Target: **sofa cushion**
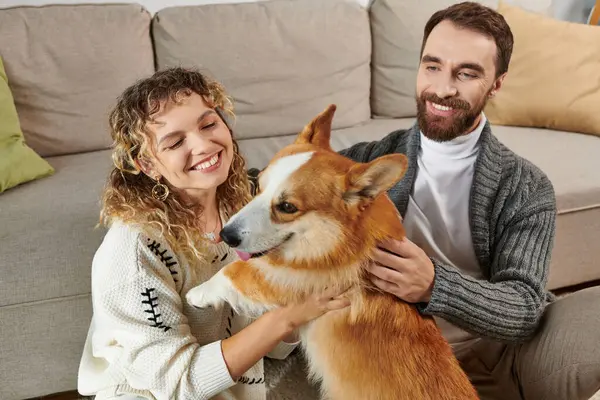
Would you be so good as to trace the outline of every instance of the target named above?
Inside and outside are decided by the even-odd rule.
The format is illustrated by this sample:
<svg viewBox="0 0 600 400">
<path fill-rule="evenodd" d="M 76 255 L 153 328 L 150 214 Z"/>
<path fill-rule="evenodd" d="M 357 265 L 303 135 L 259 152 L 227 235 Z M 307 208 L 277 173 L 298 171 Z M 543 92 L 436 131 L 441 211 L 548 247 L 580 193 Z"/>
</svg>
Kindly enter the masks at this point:
<svg viewBox="0 0 600 400">
<path fill-rule="evenodd" d="M 78 370 L 83 349 L 92 314 L 92 305 L 90 294 L 73 296 L 45 301 L 5 307 L 0 307 L 0 353 L 2 357 L 0 364 L 0 374 L 2 381 L 0 388 L 0 399 L 9 400 L 33 399 L 41 397 L 45 399 L 55 398 L 54 396 L 44 397 L 54 393 L 76 390 Z M 61 276 L 60 279 L 68 282 L 72 276 Z M 85 399 L 75 396 L 71 397 L 66 395 L 62 398 Z"/>
<path fill-rule="evenodd" d="M 0 54 L 3 58 L 25 138 L 28 144 L 40 155 L 47 156 L 103 149 L 109 147 L 111 139 L 107 132 L 107 116 L 109 110 L 122 90 L 136 79 L 153 72 L 153 56 L 149 30 L 150 16 L 140 5 L 57 5 L 38 7 L 18 7 L 0 10 Z"/>
<path fill-rule="evenodd" d="M 572 212 L 579 210 L 600 207 L 600 156 L 600 138 L 583 134 L 553 130 L 492 125 L 492 131 L 507 147 L 536 165 L 547 174 L 554 186 L 557 200 L 557 207 L 560 214 Z"/>
<path fill-rule="evenodd" d="M 600 29 L 595 26 L 562 21 L 532 13 L 510 5 L 501 4 L 498 9 L 505 17 L 513 32 L 515 43 L 509 71 L 502 88 L 495 97 L 490 100 L 485 110 L 491 122 L 504 125 L 538 127 L 590 134 L 600 136 L 600 114 L 597 109 L 600 102 L 600 91 L 597 86 L 600 81 Z"/>
<path fill-rule="evenodd" d="M 600 139 L 588 135 L 541 129 L 500 126 L 493 125 L 492 130 L 499 140 L 516 153 L 529 160 L 543 170 L 552 182 L 556 193 L 558 212 L 555 244 L 551 262 L 548 289 L 555 289 L 590 281 L 600 279 L 600 271 L 596 260 L 600 259 L 600 249 L 597 245 L 600 228 L 600 173 L 600 159 L 595 155 L 600 154 Z M 415 123 L 413 118 L 401 119 L 374 119 L 362 125 L 346 129 L 332 131 L 332 147 L 337 151 L 350 146 L 357 142 L 377 140 L 397 129 L 407 129 Z M 278 150 L 294 141 L 297 135 L 288 135 L 282 137 L 240 140 L 240 148 L 250 167 L 263 168 Z"/>
<path fill-rule="evenodd" d="M 581 209 L 558 215 L 556 223 L 556 233 L 555 244 L 552 254 L 548 286 L 550 290 L 563 288 L 587 282 L 600 281 L 600 269 L 598 261 L 600 257 L 600 248 L 597 244 L 600 240 L 600 207 Z"/>
<path fill-rule="evenodd" d="M 428 19 L 436 12 L 460 1 L 452 0 L 429 0 L 425 1 L 387 0 L 374 0 L 370 10 L 373 46 L 372 55 L 372 98 L 371 103 L 373 115 L 392 118 L 416 116 L 415 90 L 417 71 L 424 27 Z M 551 15 L 553 11 L 552 0 L 505 0 L 505 1 L 522 7 L 531 11 Z M 498 4 L 498 0 L 478 0 L 477 2 L 496 9 Z"/>
<path fill-rule="evenodd" d="M 29 181 L 51 175 L 54 171 L 52 167 L 26 144 L 20 126 L 12 95 L 9 87 L 1 56 L 0 58 L 0 194 L 8 189 Z"/>
<path fill-rule="evenodd" d="M 513 151 L 532 162 L 545 172 L 554 185 L 559 213 L 566 213 L 581 209 L 600 207 L 600 170 L 600 139 L 587 135 L 553 130 L 492 125 L 492 131 L 500 141 Z M 375 119 L 351 128 L 332 130 L 331 147 L 338 151 L 358 142 L 378 140 L 395 130 L 410 128 L 414 123 L 414 118 L 401 118 L 397 119 Z M 264 168 L 277 151 L 294 141 L 297 134 L 277 137 L 254 139 L 244 139 L 239 141 L 240 149 L 250 168 Z M 564 164 L 556 160 L 565 160 Z"/>
<path fill-rule="evenodd" d="M 600 161 L 600 138 L 588 135 L 552 130 L 492 125 L 492 131 L 507 147 L 536 165 L 546 173 L 553 184 L 557 200 L 558 214 L 556 224 L 556 234 L 554 250 L 552 255 L 548 288 L 555 289 L 600 279 L 600 269 L 597 261 L 600 257 L 600 248 L 597 244 L 600 239 Z"/>
<path fill-rule="evenodd" d="M 373 119 L 359 125 L 349 128 L 333 130 L 331 136 L 331 145 L 334 150 L 338 151 L 351 146 L 357 142 L 377 140 L 398 129 L 406 129 L 411 127 L 414 122 L 412 118 L 406 119 Z M 247 163 L 248 168 L 257 168 L 261 169 L 265 167 L 273 156 L 282 148 L 292 143 L 296 139 L 297 134 L 291 135 L 254 139 L 245 139 L 239 141 L 240 150 Z"/>
<path fill-rule="evenodd" d="M 331 102 L 338 105 L 334 128 L 348 127 L 370 119 L 370 60 L 371 46 L 368 12 L 357 3 L 344 0 L 303 0 L 193 6 L 167 8 L 158 12 L 154 19 L 152 28 L 158 69 L 173 66 L 198 67 L 222 83 L 233 99 L 237 116 L 234 130 L 238 138 L 253 138 L 279 135 L 294 134 Z"/>
<path fill-rule="evenodd" d="M 43 300 L 86 293 L 90 292 L 90 274 L 92 258 L 104 234 L 104 229 L 95 227 L 99 220 L 100 195 L 112 164 L 109 150 L 81 154 L 53 157 L 47 159 L 57 173 L 42 180 L 29 182 L 7 191 L 0 196 L 0 240 L 2 244 L 2 256 L 0 260 L 0 306 Z"/>
</svg>

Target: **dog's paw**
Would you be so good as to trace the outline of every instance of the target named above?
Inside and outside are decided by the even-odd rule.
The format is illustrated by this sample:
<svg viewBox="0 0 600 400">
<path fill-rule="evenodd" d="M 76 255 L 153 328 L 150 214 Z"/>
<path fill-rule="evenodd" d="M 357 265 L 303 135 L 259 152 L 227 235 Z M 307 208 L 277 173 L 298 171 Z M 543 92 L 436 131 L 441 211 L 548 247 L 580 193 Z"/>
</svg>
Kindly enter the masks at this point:
<svg viewBox="0 0 600 400">
<path fill-rule="evenodd" d="M 223 297 L 218 294 L 218 290 L 216 290 L 208 285 L 207 282 L 196 287 L 190 290 L 186 295 L 186 299 L 189 304 L 194 307 L 198 309 L 203 309 L 211 307 L 217 309 L 221 308 L 225 302 L 223 299 Z"/>
</svg>

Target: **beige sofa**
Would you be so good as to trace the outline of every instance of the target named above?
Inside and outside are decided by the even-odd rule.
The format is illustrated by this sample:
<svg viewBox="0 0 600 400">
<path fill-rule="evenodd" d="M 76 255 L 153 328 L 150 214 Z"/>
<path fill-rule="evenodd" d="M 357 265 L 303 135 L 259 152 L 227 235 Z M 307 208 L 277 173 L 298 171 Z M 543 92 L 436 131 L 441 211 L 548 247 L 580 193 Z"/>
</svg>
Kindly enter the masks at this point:
<svg viewBox="0 0 600 400">
<path fill-rule="evenodd" d="M 91 315 L 90 288 L 90 263 L 105 231 L 94 228 L 98 218 L 99 196 L 111 165 L 106 116 L 117 95 L 134 80 L 165 66 L 200 66 L 223 82 L 235 99 L 237 114 L 235 132 L 250 166 L 261 168 L 279 148 L 291 142 L 300 128 L 327 105 L 334 102 L 339 107 L 334 121 L 333 146 L 339 150 L 360 141 L 379 139 L 393 130 L 410 127 L 415 115 L 413 99 L 415 73 L 422 26 L 431 12 L 453 1 L 409 2 L 399 0 L 375 1 L 368 10 L 353 2 L 312 0 L 197 6 L 165 9 L 152 16 L 139 5 L 72 5 L 0 9 L 0 55 L 3 59 L 27 143 L 56 169 L 54 175 L 12 188 L 0 195 L 0 399 L 20 399 L 75 389 L 79 359 Z M 555 289 L 600 279 L 598 235 L 600 231 L 600 137 L 542 129 L 494 126 L 493 131 L 505 144 L 546 171 L 555 186 L 559 212 L 549 287 Z"/>
</svg>

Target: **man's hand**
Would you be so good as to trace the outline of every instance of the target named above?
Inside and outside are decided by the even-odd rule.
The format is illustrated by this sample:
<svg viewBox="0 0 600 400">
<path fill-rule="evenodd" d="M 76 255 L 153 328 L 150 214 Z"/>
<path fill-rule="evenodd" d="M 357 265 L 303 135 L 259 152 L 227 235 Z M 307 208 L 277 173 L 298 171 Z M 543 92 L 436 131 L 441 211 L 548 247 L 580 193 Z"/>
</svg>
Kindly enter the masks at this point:
<svg viewBox="0 0 600 400">
<path fill-rule="evenodd" d="M 380 243 L 374 254 L 374 262 L 369 267 L 370 276 L 373 283 L 382 290 L 391 293 L 404 300 L 411 303 L 428 302 L 431 297 L 435 273 L 433 263 L 423 250 L 405 237 L 403 241 L 391 240 Z"/>
</svg>

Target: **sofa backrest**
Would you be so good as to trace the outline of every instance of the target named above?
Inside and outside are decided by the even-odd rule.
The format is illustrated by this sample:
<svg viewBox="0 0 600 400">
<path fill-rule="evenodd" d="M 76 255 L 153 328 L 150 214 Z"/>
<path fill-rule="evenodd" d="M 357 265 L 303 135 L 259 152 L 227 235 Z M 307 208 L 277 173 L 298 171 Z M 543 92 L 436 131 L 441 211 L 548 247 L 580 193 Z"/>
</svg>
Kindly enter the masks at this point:
<svg viewBox="0 0 600 400">
<path fill-rule="evenodd" d="M 234 102 L 237 118 L 233 129 L 237 137 L 243 139 L 295 134 L 330 103 L 338 104 L 333 129 L 355 126 L 373 117 L 398 118 L 416 116 L 414 93 L 423 27 L 430 14 L 459 1 L 453 0 L 374 0 L 368 9 L 353 0 L 276 0 L 268 1 L 170 7 L 161 10 L 152 17 L 140 4 L 64 5 L 0 9 L 0 55 L 3 59 L 27 143 L 42 156 L 76 153 L 108 148 L 112 142 L 108 133 L 108 112 L 124 88 L 159 68 L 174 66 L 198 67 L 223 83 Z M 551 13 L 552 0 L 503 0 L 537 12 Z M 496 8 L 499 0 L 478 0 L 484 4 Z"/>
<path fill-rule="evenodd" d="M 3 59 L 26 142 L 39 154 L 43 156 L 77 153 L 108 148 L 111 143 L 108 127 L 108 113 L 119 93 L 136 79 L 154 71 L 153 52 L 149 31 L 151 16 L 140 5 L 111 5 L 63 5 L 36 7 L 18 7 L 0 10 L 0 55 Z"/>
<path fill-rule="evenodd" d="M 331 103 L 339 105 L 333 128 L 348 127 L 368 120 L 371 114 L 369 101 L 371 44 L 368 11 L 356 2 L 341 0 L 303 0 L 299 1 L 274 1 L 254 3 L 222 4 L 168 8 L 158 12 L 154 18 L 152 30 L 156 54 L 157 67 L 182 66 L 199 67 L 223 83 L 235 102 L 236 120 L 234 131 L 238 138 L 254 138 L 298 133 L 304 125 Z"/>
</svg>

